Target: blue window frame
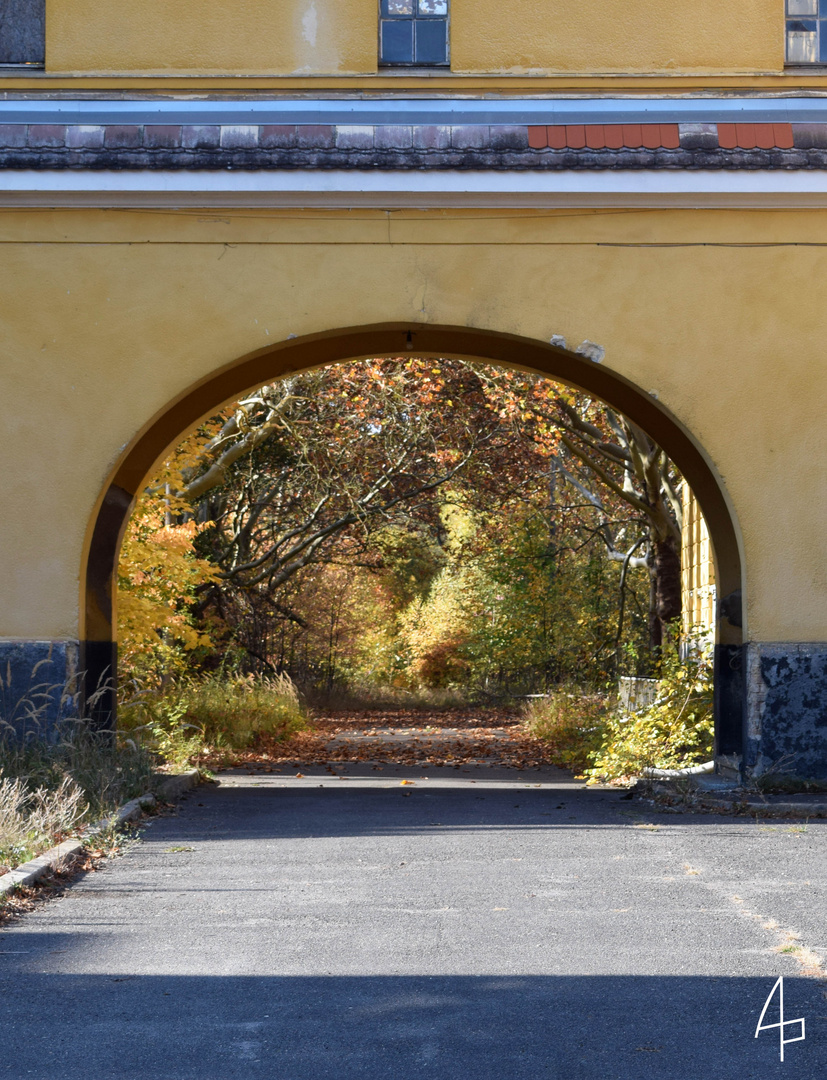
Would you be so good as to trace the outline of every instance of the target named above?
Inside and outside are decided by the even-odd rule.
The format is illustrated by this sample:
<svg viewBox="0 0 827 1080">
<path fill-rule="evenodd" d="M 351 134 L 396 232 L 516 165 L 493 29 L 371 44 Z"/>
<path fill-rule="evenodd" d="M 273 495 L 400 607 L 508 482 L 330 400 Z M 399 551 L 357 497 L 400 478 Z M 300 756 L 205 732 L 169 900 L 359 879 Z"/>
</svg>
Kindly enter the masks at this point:
<svg viewBox="0 0 827 1080">
<path fill-rule="evenodd" d="M 827 64 L 827 0 L 786 0 L 786 62 L 793 64 Z"/>
<path fill-rule="evenodd" d="M 447 66 L 449 62 L 448 36 L 449 0 L 380 0 L 380 34 L 379 61 L 381 66 Z"/>
</svg>

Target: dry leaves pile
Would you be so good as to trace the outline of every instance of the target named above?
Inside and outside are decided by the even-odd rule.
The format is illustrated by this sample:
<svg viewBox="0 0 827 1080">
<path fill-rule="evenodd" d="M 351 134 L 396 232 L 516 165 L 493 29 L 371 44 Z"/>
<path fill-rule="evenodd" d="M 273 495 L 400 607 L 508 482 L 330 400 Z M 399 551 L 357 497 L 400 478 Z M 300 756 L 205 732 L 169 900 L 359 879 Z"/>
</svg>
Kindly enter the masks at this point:
<svg viewBox="0 0 827 1080">
<path fill-rule="evenodd" d="M 254 747 L 238 753 L 236 763 L 251 769 L 267 771 L 315 766 L 329 767 L 339 763 L 393 764 L 416 767 L 437 766 L 463 767 L 481 765 L 512 768 L 522 770 L 551 765 L 543 743 L 527 734 L 517 711 L 477 707 L 426 712 L 407 710 L 346 710 L 321 716 L 314 720 L 312 729 L 281 742 L 263 739 Z"/>
</svg>

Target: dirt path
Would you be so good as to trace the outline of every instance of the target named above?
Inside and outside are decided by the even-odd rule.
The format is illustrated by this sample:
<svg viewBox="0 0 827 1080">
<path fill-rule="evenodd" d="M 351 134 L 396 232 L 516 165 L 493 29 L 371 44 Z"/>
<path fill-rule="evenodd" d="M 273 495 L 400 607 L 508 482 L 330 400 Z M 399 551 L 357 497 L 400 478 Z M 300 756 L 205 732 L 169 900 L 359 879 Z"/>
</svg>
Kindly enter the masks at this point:
<svg viewBox="0 0 827 1080">
<path fill-rule="evenodd" d="M 467 707 L 430 711 L 396 709 L 388 710 L 346 710 L 327 713 L 316 718 L 310 731 L 304 732 L 285 742 L 263 742 L 255 750 L 245 751 L 239 757 L 239 764 L 259 771 L 279 771 L 313 765 L 334 766 L 338 763 L 370 761 L 381 771 L 382 764 L 417 766 L 449 766 L 458 769 L 472 764 L 521 769 L 539 768 L 551 763 L 541 742 L 525 732 L 519 710 L 488 707 Z"/>
</svg>

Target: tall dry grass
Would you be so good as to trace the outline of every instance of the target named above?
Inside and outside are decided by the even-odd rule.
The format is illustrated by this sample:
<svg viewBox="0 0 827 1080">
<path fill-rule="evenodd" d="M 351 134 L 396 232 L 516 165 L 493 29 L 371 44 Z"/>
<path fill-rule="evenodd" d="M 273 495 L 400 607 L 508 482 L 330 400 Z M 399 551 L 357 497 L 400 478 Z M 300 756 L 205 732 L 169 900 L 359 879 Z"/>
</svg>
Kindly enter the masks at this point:
<svg viewBox="0 0 827 1080">
<path fill-rule="evenodd" d="M 118 743 L 111 732 L 95 732 L 87 719 L 69 716 L 77 702 L 74 682 L 61 686 L 36 685 L 37 667 L 32 672 L 30 693 L 10 701 L 11 673 L 0 674 L 0 868 L 4 871 L 35 856 L 88 824 L 151 788 L 156 766 L 152 756 L 130 740 Z"/>
<path fill-rule="evenodd" d="M 292 680 L 286 675 L 260 677 L 220 672 L 201 678 L 185 677 L 154 691 L 137 693 L 122 704 L 121 721 L 124 728 L 170 765 L 180 767 L 193 763 L 209 751 L 242 749 L 249 746 L 260 736 L 281 739 L 306 728 L 309 723 L 309 715 Z"/>
</svg>

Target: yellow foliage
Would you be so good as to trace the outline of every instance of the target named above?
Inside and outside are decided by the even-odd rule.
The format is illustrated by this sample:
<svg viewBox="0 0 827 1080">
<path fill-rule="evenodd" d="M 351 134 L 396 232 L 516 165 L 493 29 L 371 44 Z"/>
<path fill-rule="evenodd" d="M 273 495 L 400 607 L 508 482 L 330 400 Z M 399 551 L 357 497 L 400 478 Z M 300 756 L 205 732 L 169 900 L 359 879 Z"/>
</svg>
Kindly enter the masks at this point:
<svg viewBox="0 0 827 1080">
<path fill-rule="evenodd" d="M 211 644 L 209 636 L 194 626 L 189 607 L 197 587 L 216 578 L 219 571 L 208 561 L 195 555 L 194 539 L 204 527 L 191 520 L 175 524 L 192 507 L 177 493 L 183 486 L 183 472 L 196 462 L 207 435 L 200 432 L 185 442 L 140 498 L 129 522 L 121 551 L 118 574 L 118 621 L 119 651 L 127 669 L 139 660 L 167 668 L 181 666 L 183 652 Z"/>
</svg>

